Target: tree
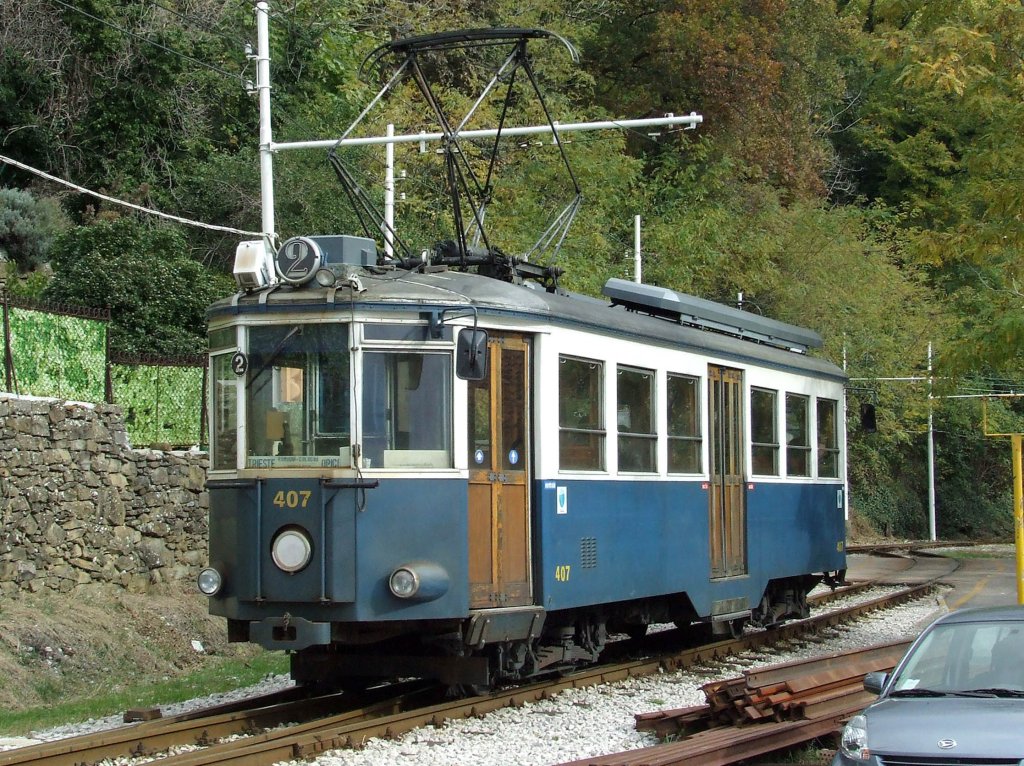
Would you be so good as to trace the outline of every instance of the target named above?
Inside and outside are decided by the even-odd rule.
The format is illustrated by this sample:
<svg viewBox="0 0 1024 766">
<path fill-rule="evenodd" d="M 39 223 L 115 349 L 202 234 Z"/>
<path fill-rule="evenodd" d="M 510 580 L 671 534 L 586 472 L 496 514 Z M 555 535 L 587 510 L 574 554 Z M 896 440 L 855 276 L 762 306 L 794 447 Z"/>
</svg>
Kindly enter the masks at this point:
<svg viewBox="0 0 1024 766">
<path fill-rule="evenodd" d="M 824 137 L 833 126 L 833 116 L 843 99 L 843 78 L 839 61 L 852 44 L 849 29 L 841 24 L 831 3 L 820 0 L 701 0 L 697 2 L 620 0 L 587 45 L 587 59 L 598 83 L 597 96 L 610 110 L 638 114 L 698 110 L 706 116 L 701 132 L 714 138 L 717 152 L 732 158 L 752 180 L 763 180 L 797 197 L 818 197 L 824 190 L 830 150 Z"/>
<path fill-rule="evenodd" d="M 205 310 L 214 300 L 233 291 L 233 286 L 227 277 L 209 270 L 188 257 L 184 235 L 175 227 L 146 225 L 131 217 L 71 228 L 60 236 L 53 249 L 54 279 L 44 294 L 48 300 L 100 308 L 109 306 L 112 314 L 110 340 L 113 351 L 131 354 L 149 353 L 174 356 L 204 352 L 205 347 Z"/>
<path fill-rule="evenodd" d="M 1024 199 L 1019 170 L 1024 164 L 1024 83 L 1019 52 L 1024 44 L 1024 5 L 996 0 L 961 2 L 916 2 L 851 3 L 847 12 L 863 16 L 868 30 L 858 83 L 866 93 L 860 110 L 851 113 L 849 130 L 841 136 L 849 165 L 861 167 L 859 192 L 904 211 L 909 236 L 906 257 L 926 266 L 936 287 L 947 294 L 948 305 L 961 319 L 958 343 L 951 345 L 941 360 L 947 369 L 962 375 L 983 368 L 1017 371 L 1024 365 L 1024 312 L 1020 311 L 1024 280 L 1024 226 L 1020 214 Z"/>
<path fill-rule="evenodd" d="M 51 199 L 38 200 L 30 192 L 0 187 L 0 261 L 10 261 L 22 272 L 29 271 L 45 262 L 55 237 L 69 224 L 58 205 Z"/>
</svg>

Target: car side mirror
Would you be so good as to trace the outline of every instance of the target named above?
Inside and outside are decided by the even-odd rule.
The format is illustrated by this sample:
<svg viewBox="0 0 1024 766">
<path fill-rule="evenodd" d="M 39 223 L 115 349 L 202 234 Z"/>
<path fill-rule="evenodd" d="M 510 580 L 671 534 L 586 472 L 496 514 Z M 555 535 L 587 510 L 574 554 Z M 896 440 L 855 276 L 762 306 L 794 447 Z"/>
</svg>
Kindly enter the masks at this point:
<svg viewBox="0 0 1024 766">
<path fill-rule="evenodd" d="M 863 684 L 864 689 L 869 692 L 876 694 L 880 694 L 888 679 L 888 674 L 880 671 L 866 673 Z"/>
<path fill-rule="evenodd" d="M 474 328 L 467 328 L 460 331 L 457 341 L 456 358 L 456 374 L 461 379 L 475 381 L 484 379 L 487 375 L 488 343 L 488 336 L 486 331 Z"/>
</svg>

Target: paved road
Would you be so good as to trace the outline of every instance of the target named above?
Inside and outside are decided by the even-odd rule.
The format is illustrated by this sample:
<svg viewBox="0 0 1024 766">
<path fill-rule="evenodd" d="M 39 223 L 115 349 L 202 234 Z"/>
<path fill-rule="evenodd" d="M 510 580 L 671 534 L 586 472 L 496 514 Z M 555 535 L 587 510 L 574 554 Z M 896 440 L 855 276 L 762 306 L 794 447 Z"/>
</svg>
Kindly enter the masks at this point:
<svg viewBox="0 0 1024 766">
<path fill-rule="evenodd" d="M 848 579 L 878 579 L 882 582 L 895 584 L 919 582 L 941 573 L 941 582 L 953 588 L 944 597 L 946 607 L 951 610 L 967 607 L 1017 604 L 1015 548 L 1011 545 L 988 548 L 962 550 L 945 554 L 964 557 L 952 559 L 921 557 L 915 558 L 850 554 L 848 558 Z M 954 571 L 953 566 L 958 562 L 959 566 Z"/>
</svg>

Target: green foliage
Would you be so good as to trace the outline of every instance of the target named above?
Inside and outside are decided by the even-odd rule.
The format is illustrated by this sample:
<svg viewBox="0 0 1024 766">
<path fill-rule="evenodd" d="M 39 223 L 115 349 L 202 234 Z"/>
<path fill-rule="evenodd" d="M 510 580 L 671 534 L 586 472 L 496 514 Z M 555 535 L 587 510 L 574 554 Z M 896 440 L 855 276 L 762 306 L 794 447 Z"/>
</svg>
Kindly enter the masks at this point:
<svg viewBox="0 0 1024 766">
<path fill-rule="evenodd" d="M 634 0 L 613 3 L 599 31 L 588 45 L 588 57 L 598 79 L 598 97 L 610 108 L 636 114 L 698 110 L 706 117 L 702 131 L 714 137 L 717 150 L 741 163 L 748 174 L 799 196 L 820 195 L 828 151 L 820 136 L 828 130 L 843 97 L 843 78 L 839 62 L 852 45 L 851 30 L 837 19 L 831 3 L 816 0 L 702 1 L 683 5 L 669 3 L 656 6 Z"/>
<path fill-rule="evenodd" d="M 210 657 L 201 668 L 177 677 L 164 675 L 160 678 L 139 677 L 137 669 L 126 668 L 116 677 L 128 679 L 128 683 L 113 685 L 109 682 L 110 670 L 101 681 L 93 678 L 89 681 L 94 687 L 91 692 L 83 692 L 82 685 L 66 678 L 58 679 L 40 674 L 40 690 L 50 701 L 46 704 L 20 710 L 0 710 L 0 733 L 21 736 L 76 720 L 84 720 L 98 716 L 118 714 L 127 709 L 160 706 L 257 684 L 268 676 L 288 673 L 288 656 L 280 652 L 265 652 L 252 657 L 241 659 L 219 656 Z"/>
<path fill-rule="evenodd" d="M 1008 540 L 1013 538 L 1011 449 L 1008 439 L 986 438 L 982 431 L 980 407 L 977 402 L 946 402 L 936 411 L 936 492 L 938 535 L 946 539 L 985 538 Z M 1013 410 L 1020 408 L 1004 400 L 995 400 L 989 404 L 991 425 L 1001 424 L 1009 430 L 1024 431 L 1024 419 Z"/>
<path fill-rule="evenodd" d="M 47 104 L 53 101 L 54 81 L 33 56 L 6 46 L 0 41 L 0 128 L 4 136 L 2 144 L 3 153 L 30 164 L 39 164 L 52 149 L 55 136 L 44 118 L 47 112 Z M 27 180 L 28 175 L 0 163 L 0 184 L 9 185 L 20 184 Z"/>
<path fill-rule="evenodd" d="M 8 294 L 15 297 L 33 300 L 41 300 L 46 287 L 50 281 L 50 277 L 46 269 L 40 269 L 24 274 L 19 274 L 17 266 L 13 261 L 6 263 L 0 263 L 0 270 L 4 275 L 5 287 Z"/>
<path fill-rule="evenodd" d="M 214 300 L 233 289 L 226 277 L 216 274 L 188 257 L 184 238 L 178 229 L 165 226 L 146 226 L 128 217 L 71 229 L 59 238 L 54 248 L 54 279 L 44 294 L 49 300 L 98 308 L 109 307 L 112 313 L 111 346 L 113 351 L 128 354 L 151 353 L 174 356 L 201 352 L 205 346 L 205 309 Z"/>
<path fill-rule="evenodd" d="M 1010 369 L 1021 363 L 1020 283 L 1024 277 L 1024 230 L 1018 214 L 1024 199 L 1018 171 L 1024 161 L 1024 80 L 1020 75 L 1020 46 L 1024 39 L 1024 6 L 993 0 L 966 3 L 852 3 L 850 11 L 869 18 L 859 83 L 866 95 L 839 147 L 865 168 L 860 189 L 906 211 L 913 226 L 905 256 L 928 266 L 934 286 L 962 307 L 959 337 L 942 357 L 945 368 L 962 375 L 985 364 Z"/>
<path fill-rule="evenodd" d="M 46 261 L 49 250 L 56 236 L 67 227 L 68 223 L 59 206 L 49 199 L 38 200 L 29 192 L 7 188 L 0 188 L 0 262 L 7 261 L 13 262 L 20 271 L 27 271 L 41 265 Z"/>
</svg>

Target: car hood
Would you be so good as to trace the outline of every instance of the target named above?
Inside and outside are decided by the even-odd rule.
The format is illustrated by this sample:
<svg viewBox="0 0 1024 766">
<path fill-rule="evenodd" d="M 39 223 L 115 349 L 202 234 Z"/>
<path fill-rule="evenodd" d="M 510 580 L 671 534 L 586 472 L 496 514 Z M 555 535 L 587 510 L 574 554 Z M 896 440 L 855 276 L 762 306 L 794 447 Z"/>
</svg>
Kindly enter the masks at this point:
<svg viewBox="0 0 1024 766">
<path fill-rule="evenodd" d="M 881 699 L 865 710 L 868 723 L 868 742 L 873 755 L 891 754 L 956 758 L 982 757 L 1019 759 L 1024 757 L 1024 740 L 1020 723 L 1024 718 L 1024 699 L 947 697 L 931 699 L 914 698 L 904 699 Z M 947 743 L 946 749 L 939 746 L 940 740 Z M 951 740 L 956 746 L 947 746 Z"/>
</svg>

